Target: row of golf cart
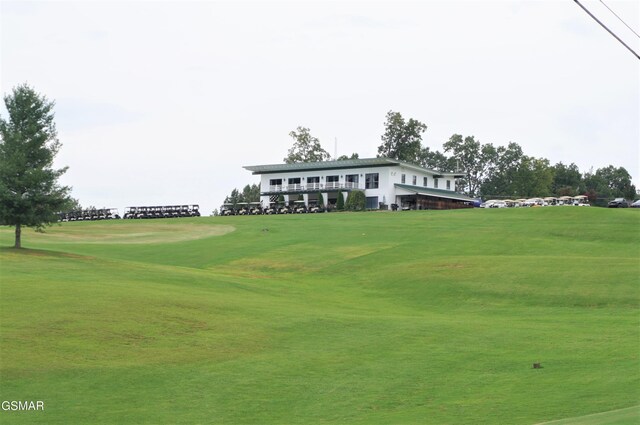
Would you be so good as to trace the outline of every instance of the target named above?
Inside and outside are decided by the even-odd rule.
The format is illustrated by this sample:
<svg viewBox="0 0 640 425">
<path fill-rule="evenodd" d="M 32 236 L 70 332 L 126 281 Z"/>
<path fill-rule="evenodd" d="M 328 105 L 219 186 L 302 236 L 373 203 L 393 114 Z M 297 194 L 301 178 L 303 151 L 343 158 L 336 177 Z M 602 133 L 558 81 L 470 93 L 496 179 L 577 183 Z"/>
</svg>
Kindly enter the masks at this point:
<svg viewBox="0 0 640 425">
<path fill-rule="evenodd" d="M 577 196 L 548 197 L 542 198 L 517 199 L 513 200 L 509 199 L 503 200 L 489 200 L 478 206 L 481 208 L 497 208 L 530 207 L 555 206 L 590 206 L 587 196 L 583 195 Z"/>
<path fill-rule="evenodd" d="M 220 209 L 220 215 L 224 216 L 239 215 L 285 214 L 308 213 L 318 213 L 325 212 L 326 208 L 322 208 L 315 204 L 305 205 L 304 201 L 301 200 L 292 202 L 288 205 L 274 202 L 270 202 L 268 206 L 263 206 L 262 202 L 240 203 L 235 204 L 227 203 L 223 204 Z"/>
<path fill-rule="evenodd" d="M 86 209 L 59 213 L 59 218 L 61 222 L 82 221 L 91 221 L 115 219 L 120 219 L 117 208 L 103 208 L 99 209 L 93 208 Z"/>
<path fill-rule="evenodd" d="M 148 206 L 126 207 L 125 210 L 124 219 L 143 219 L 166 218 L 194 217 L 198 217 L 201 215 L 199 211 L 199 205 L 175 205 L 171 206 Z"/>
</svg>

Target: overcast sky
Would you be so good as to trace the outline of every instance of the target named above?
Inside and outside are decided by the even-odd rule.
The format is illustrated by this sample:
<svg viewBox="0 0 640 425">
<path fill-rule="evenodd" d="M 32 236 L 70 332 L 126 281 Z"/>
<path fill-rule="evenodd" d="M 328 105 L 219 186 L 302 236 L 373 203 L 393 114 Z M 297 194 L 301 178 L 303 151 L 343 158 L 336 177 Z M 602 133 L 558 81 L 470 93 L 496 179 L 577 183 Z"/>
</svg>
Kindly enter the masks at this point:
<svg viewBox="0 0 640 425">
<path fill-rule="evenodd" d="M 241 166 L 281 163 L 293 141 L 287 134 L 298 126 L 307 126 L 333 156 L 336 138 L 338 155 L 356 152 L 362 157 L 376 157 L 386 113 L 391 109 L 428 125 L 422 144 L 438 150 L 452 134 L 473 135 L 481 142 L 501 145 L 516 141 L 529 156 L 548 158 L 551 162 L 577 163 L 582 172 L 610 165 L 625 167 L 640 187 L 640 61 L 570 0 L 538 1 L 331 1 L 259 2 L 237 1 L 38 2 L 0 1 L 1 52 L 0 87 L 3 95 L 24 81 L 56 103 L 56 121 L 62 148 L 56 164 L 70 166 L 62 182 L 73 187 L 73 195 L 85 206 L 124 208 L 135 205 L 199 204 L 206 215 L 219 205 L 231 190 L 260 180 Z M 633 49 L 640 53 L 640 40 L 598 1 L 581 1 Z M 640 1 L 604 1 L 639 34 Z"/>
</svg>

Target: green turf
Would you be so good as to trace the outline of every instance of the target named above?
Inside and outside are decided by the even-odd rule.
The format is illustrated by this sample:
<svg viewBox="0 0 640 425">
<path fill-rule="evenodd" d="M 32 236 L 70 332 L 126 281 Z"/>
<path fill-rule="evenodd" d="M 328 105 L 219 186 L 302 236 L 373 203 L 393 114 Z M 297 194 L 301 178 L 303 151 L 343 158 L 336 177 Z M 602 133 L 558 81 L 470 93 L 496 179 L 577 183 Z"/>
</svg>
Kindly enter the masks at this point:
<svg viewBox="0 0 640 425">
<path fill-rule="evenodd" d="M 556 421 L 548 422 L 539 425 L 619 425 L 636 424 L 640 423 L 640 406 L 636 406 L 631 408 L 621 409 L 573 418 L 564 419 Z"/>
<path fill-rule="evenodd" d="M 372 424 L 531 424 L 637 406 L 640 399 L 639 339 L 640 211 L 568 208 L 360 213 L 67 223 L 47 229 L 47 233 L 23 232 L 24 250 L 0 249 L 0 400 L 45 400 L 45 412 L 0 412 L 0 422 L 63 424 L 73 423 Z M 12 245 L 12 230 L 0 229 L 0 246 Z"/>
</svg>

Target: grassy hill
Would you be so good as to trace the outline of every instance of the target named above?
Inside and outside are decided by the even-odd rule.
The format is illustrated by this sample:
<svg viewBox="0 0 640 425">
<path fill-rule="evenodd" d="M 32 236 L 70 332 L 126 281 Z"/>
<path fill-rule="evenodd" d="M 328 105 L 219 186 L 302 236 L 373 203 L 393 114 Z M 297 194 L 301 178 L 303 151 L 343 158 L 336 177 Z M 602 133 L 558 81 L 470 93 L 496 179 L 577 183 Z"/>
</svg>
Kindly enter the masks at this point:
<svg viewBox="0 0 640 425">
<path fill-rule="evenodd" d="M 0 412 L 2 423 L 185 423 L 516 424 L 530 424 L 626 408 L 640 404 L 639 335 L 640 211 L 587 208 L 539 208 L 531 209 L 392 212 L 64 223 L 43 233 L 23 232 L 24 250 L 0 249 L 0 400 L 44 400 L 45 412 Z M 0 247 L 12 245 L 12 229 L 0 229 Z"/>
</svg>

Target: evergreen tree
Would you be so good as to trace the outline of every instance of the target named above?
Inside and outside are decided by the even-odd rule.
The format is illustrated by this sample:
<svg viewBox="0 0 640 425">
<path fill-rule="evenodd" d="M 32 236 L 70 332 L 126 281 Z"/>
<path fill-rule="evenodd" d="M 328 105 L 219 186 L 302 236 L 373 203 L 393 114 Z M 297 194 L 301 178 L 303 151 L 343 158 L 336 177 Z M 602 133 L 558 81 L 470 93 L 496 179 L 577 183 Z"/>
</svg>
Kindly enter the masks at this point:
<svg viewBox="0 0 640 425">
<path fill-rule="evenodd" d="M 364 211 L 366 204 L 366 199 L 364 191 L 356 190 L 358 191 L 352 191 L 349 195 L 345 204 L 345 209 L 352 211 Z"/>
<path fill-rule="evenodd" d="M 340 211 L 344 210 L 345 202 L 343 194 L 340 190 L 338 193 L 336 208 L 339 212 Z"/>
<path fill-rule="evenodd" d="M 15 248 L 21 248 L 21 227 L 33 227 L 38 231 L 58 220 L 58 213 L 69 204 L 69 187 L 58 185 L 58 179 L 66 172 L 67 168 L 53 169 L 53 161 L 61 146 L 54 123 L 53 102 L 35 92 L 32 88 L 25 84 L 14 88 L 11 94 L 4 97 L 5 104 L 9 119 L 0 118 L 0 224 L 15 226 Z"/>
</svg>

